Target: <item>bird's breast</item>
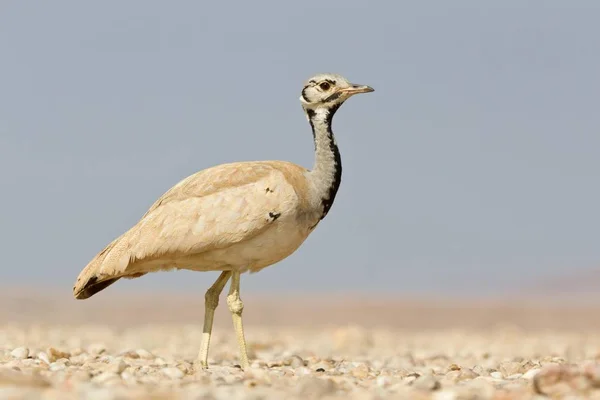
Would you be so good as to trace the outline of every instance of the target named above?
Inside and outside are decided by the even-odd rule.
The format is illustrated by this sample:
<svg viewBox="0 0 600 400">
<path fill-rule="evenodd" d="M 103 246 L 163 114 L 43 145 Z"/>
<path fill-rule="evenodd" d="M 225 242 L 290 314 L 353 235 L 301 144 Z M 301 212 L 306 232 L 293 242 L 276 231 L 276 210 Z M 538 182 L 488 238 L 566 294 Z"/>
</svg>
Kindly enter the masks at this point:
<svg viewBox="0 0 600 400">
<path fill-rule="evenodd" d="M 266 230 L 246 241 L 234 244 L 226 248 L 213 250 L 199 255 L 193 260 L 188 269 L 205 270 L 238 270 L 242 272 L 248 271 L 255 272 L 283 260 L 296 251 L 309 235 L 310 231 L 298 223 L 293 216 L 286 216 L 282 213 Z"/>
</svg>

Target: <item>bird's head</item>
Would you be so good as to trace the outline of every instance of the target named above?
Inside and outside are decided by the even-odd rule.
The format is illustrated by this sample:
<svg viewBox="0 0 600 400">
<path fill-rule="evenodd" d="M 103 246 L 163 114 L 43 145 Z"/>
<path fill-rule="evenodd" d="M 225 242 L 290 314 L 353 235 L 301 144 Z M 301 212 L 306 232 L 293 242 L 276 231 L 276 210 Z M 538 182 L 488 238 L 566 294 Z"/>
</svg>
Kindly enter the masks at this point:
<svg viewBox="0 0 600 400">
<path fill-rule="evenodd" d="M 336 74 L 318 74 L 306 81 L 300 97 L 300 101 L 305 109 L 310 109 L 314 110 L 320 108 L 337 108 L 350 97 L 356 94 L 372 92 L 375 90 L 369 86 L 350 83 L 346 78 Z"/>
</svg>

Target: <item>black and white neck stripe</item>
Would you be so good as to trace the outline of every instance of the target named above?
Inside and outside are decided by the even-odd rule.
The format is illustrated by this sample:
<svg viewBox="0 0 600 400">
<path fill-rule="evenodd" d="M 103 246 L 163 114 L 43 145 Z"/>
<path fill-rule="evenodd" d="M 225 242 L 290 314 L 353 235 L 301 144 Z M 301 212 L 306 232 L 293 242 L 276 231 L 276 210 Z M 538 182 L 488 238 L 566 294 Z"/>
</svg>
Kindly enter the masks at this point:
<svg viewBox="0 0 600 400">
<path fill-rule="evenodd" d="M 321 194 L 321 201 L 323 209 L 320 219 L 323 219 L 328 213 L 332 206 L 341 183 L 342 171 L 342 167 L 341 156 L 332 129 L 332 120 L 335 113 L 342 104 L 338 103 L 316 111 L 307 107 L 306 111 L 312 130 L 315 146 L 315 151 L 317 152 L 317 146 L 321 146 L 325 148 L 319 150 L 325 150 L 331 153 L 333 162 L 332 165 L 328 166 L 326 171 L 321 171 L 328 174 L 331 179 L 331 183 Z M 314 167 L 318 168 L 319 164 Z"/>
</svg>

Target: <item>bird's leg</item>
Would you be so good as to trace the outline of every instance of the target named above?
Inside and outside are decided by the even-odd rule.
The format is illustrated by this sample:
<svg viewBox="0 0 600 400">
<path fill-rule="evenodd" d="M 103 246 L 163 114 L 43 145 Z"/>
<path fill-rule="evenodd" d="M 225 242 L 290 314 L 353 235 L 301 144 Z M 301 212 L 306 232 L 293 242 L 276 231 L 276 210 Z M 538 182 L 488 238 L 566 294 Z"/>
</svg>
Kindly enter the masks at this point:
<svg viewBox="0 0 600 400">
<path fill-rule="evenodd" d="M 240 364 L 242 369 L 247 370 L 249 367 L 249 363 L 246 349 L 246 345 L 243 328 L 242 319 L 243 304 L 240 298 L 239 290 L 240 284 L 240 273 L 234 271 L 232 274 L 232 279 L 230 287 L 229 294 L 227 298 L 227 302 L 232 315 L 233 323 L 239 347 L 240 355 Z"/>
<path fill-rule="evenodd" d="M 223 271 L 212 286 L 207 291 L 205 295 L 205 310 L 203 331 L 201 347 L 198 358 L 203 369 L 208 367 L 208 353 L 214 317 L 214 314 L 219 302 L 219 297 L 231 275 L 231 271 Z"/>
</svg>

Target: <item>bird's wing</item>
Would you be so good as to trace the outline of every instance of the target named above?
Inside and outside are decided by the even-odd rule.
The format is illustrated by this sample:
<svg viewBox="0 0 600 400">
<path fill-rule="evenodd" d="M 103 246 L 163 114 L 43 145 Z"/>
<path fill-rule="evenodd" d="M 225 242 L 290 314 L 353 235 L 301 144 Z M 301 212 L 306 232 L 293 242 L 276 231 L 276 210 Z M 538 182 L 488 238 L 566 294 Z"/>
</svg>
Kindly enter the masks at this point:
<svg viewBox="0 0 600 400">
<path fill-rule="evenodd" d="M 244 163 L 226 164 L 201 171 L 181 181 L 158 199 L 136 225 L 112 242 L 93 259 L 80 274 L 74 288 L 74 295 L 79 298 L 86 298 L 122 277 L 136 277 L 151 271 L 136 267 L 153 260 L 174 260 L 180 257 L 228 247 L 247 240 L 267 229 L 274 220 L 274 217 L 299 203 L 298 186 L 303 184 L 304 169 L 294 164 L 281 162 L 248 162 Z M 94 285 L 98 290 L 88 290 Z"/>
</svg>

